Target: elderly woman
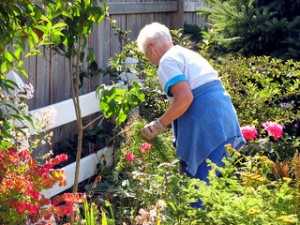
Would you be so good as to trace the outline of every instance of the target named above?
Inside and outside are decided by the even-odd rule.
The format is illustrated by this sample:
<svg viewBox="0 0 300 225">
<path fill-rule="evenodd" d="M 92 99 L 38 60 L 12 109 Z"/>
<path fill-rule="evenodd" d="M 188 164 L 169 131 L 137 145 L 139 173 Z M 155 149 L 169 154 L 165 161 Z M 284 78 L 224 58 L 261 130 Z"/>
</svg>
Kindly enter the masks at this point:
<svg viewBox="0 0 300 225">
<path fill-rule="evenodd" d="M 143 138 L 149 141 L 153 140 L 159 133 L 164 131 L 169 124 L 172 124 L 176 149 L 176 156 L 180 158 L 183 171 L 190 177 L 202 179 L 208 183 L 207 177 L 210 168 L 207 164 L 206 159 L 210 159 L 215 164 L 222 166 L 222 159 L 226 154 L 226 149 L 223 145 L 230 144 L 237 150 L 244 145 L 245 141 L 241 133 L 237 116 L 229 95 L 225 90 L 217 73 L 209 63 L 200 55 L 193 51 L 177 45 L 173 46 L 171 35 L 169 29 L 160 23 L 155 22 L 145 26 L 141 31 L 137 39 L 137 43 L 140 49 L 153 64 L 158 65 L 158 75 L 160 84 L 166 94 L 170 99 L 171 103 L 169 107 L 161 117 L 145 126 L 142 131 Z"/>
</svg>

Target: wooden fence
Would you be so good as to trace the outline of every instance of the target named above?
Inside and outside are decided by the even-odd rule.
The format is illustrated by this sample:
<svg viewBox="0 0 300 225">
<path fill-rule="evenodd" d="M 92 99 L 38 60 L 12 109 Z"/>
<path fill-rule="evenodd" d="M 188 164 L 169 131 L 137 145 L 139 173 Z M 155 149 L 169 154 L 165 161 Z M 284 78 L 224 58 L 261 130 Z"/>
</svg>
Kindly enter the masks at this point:
<svg viewBox="0 0 300 225">
<path fill-rule="evenodd" d="M 197 12 L 197 7 L 204 5 L 203 0 L 163 0 L 146 0 L 142 1 L 134 0 L 111 0 L 108 2 L 110 19 L 115 20 L 118 27 L 125 31 L 129 30 L 131 31 L 127 36 L 127 38 L 134 40 L 143 26 L 147 24 L 155 21 L 163 23 L 171 29 L 176 29 L 183 28 L 184 23 L 189 24 L 194 24 L 200 26 L 205 26 L 205 22 Z M 32 57 L 24 63 L 25 69 L 29 75 L 29 80 L 24 82 L 29 82 L 34 86 L 35 90 L 34 98 L 31 100 L 29 108 L 31 110 L 43 107 L 70 98 L 70 86 L 68 61 L 64 58 L 55 54 L 49 50 L 44 50 L 43 56 Z M 106 20 L 99 25 L 95 27 L 93 33 L 89 36 L 88 45 L 93 48 L 96 55 L 96 60 L 101 68 L 105 68 L 109 58 L 120 51 L 120 44 L 115 34 L 115 30 L 111 28 L 110 22 Z M 88 93 L 95 90 L 96 87 L 102 83 L 109 83 L 110 77 L 101 77 L 88 78 L 84 79 L 83 87 L 81 89 L 82 94 Z M 60 128 L 55 132 L 57 137 L 66 136 L 62 134 L 67 132 L 64 130 L 75 129 L 70 128 Z M 54 142 L 59 139 L 54 137 Z"/>
</svg>

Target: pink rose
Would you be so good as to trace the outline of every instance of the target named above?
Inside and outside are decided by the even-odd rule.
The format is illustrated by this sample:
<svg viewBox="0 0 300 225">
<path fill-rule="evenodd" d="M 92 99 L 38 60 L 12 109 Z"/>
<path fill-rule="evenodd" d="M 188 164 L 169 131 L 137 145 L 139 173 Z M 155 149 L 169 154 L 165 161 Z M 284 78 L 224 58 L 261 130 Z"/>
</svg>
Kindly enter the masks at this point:
<svg viewBox="0 0 300 225">
<path fill-rule="evenodd" d="M 140 151 L 144 153 L 148 152 L 152 146 L 151 144 L 146 142 L 147 143 L 143 143 L 141 146 Z"/>
<path fill-rule="evenodd" d="M 130 162 L 136 157 L 133 153 L 129 152 L 131 153 L 127 153 L 125 156 L 126 160 L 129 162 Z"/>
<path fill-rule="evenodd" d="M 241 127 L 241 131 L 245 139 L 246 140 L 251 141 L 255 139 L 258 133 L 255 127 L 256 126 L 243 126 L 245 127 Z"/>
<path fill-rule="evenodd" d="M 262 124 L 263 128 L 267 131 L 269 136 L 273 136 L 274 140 L 276 140 L 280 137 L 282 137 L 283 127 L 284 126 L 275 122 L 268 121 Z"/>
</svg>

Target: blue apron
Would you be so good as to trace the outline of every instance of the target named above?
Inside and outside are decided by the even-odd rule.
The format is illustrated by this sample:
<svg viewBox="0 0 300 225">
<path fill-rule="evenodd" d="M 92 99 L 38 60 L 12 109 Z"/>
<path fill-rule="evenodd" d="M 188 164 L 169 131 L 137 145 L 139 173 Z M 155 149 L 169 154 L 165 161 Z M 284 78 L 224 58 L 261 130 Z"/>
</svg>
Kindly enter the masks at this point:
<svg viewBox="0 0 300 225">
<path fill-rule="evenodd" d="M 196 89 L 192 90 L 194 99 L 190 107 L 185 113 L 172 123 L 175 140 L 175 145 L 177 149 L 176 156 L 185 162 L 187 171 L 194 176 L 197 172 L 199 165 L 206 160 L 209 155 L 218 147 L 229 139 L 235 138 L 232 147 L 239 150 L 245 143 L 245 141 L 242 135 L 235 110 L 230 97 L 222 85 L 221 81 L 213 81 L 202 85 Z"/>
</svg>

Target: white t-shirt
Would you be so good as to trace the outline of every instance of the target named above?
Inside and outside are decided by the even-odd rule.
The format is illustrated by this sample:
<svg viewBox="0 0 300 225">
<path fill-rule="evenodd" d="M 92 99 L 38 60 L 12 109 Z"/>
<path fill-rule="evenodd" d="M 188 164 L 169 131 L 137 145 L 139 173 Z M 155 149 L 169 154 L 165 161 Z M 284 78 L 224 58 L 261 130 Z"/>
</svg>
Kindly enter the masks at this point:
<svg viewBox="0 0 300 225">
<path fill-rule="evenodd" d="M 183 47 L 176 45 L 169 49 L 164 55 L 161 59 L 159 63 L 158 73 L 159 81 L 161 86 L 164 90 L 166 94 L 170 97 L 172 96 L 169 90 L 171 86 L 179 82 L 183 81 L 187 81 L 192 90 L 200 86 L 201 85 L 214 80 L 220 80 L 217 73 L 209 63 L 199 54 L 193 51 Z"/>
</svg>

